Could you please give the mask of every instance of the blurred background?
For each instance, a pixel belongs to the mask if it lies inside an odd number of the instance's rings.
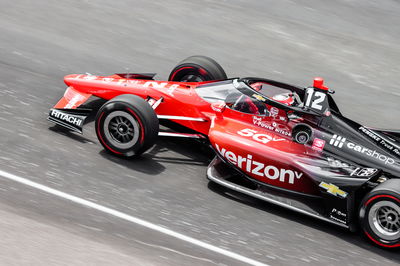
[[[83,136],[56,129],[46,119],[48,109],[57,102],[64,92],[63,76],[74,73],[111,74],[117,72],[158,72],[158,78],[166,78],[177,62],[191,55],[205,55],[213,58],[223,66],[229,77],[260,76],[302,86],[310,86],[315,75],[323,77],[327,85],[336,91],[335,98],[344,115],[370,127],[400,129],[400,93],[398,86],[400,51],[400,2],[393,0],[372,1],[334,0],[329,1],[303,0],[298,1],[214,0],[185,1],[181,0],[156,1],[52,0],[0,0],[0,169],[121,211],[267,264],[278,265],[322,264],[327,265],[350,264],[354,265],[399,264],[399,252],[381,250],[367,243],[359,236],[291,212],[208,185],[204,174],[211,155],[192,143],[163,140],[141,159],[130,161],[114,158],[103,152],[96,138],[92,123],[86,128]],[[0,178],[0,264],[9,265],[241,265],[237,261],[100,213],[70,203]]]

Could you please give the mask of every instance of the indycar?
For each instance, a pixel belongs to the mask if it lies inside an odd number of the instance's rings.
[[[228,78],[221,66],[211,58],[203,56],[192,56],[179,63],[171,72],[167,81],[154,79],[154,73],[126,73],[103,76],[87,74],[74,74],[65,76],[64,81],[67,87],[64,95],[49,112],[49,120],[68,129],[81,133],[85,120],[91,113],[96,112],[95,127],[97,137],[104,149],[117,156],[128,157],[139,156],[154,145],[159,137],[176,137],[197,139],[209,145],[216,153],[207,170],[208,179],[220,185],[239,192],[328,222],[353,231],[360,229],[369,240],[384,248],[400,248],[400,131],[376,129],[361,125],[343,116],[333,98],[334,91],[325,86],[322,78],[315,78],[312,86],[304,88],[265,78]],[[98,110],[86,109],[85,104],[91,96],[107,100]]]

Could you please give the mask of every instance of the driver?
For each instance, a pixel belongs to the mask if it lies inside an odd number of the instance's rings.
[[[273,100],[286,105],[290,106],[294,105],[296,99],[295,98],[293,94],[294,93],[289,92],[287,93],[283,93],[275,95],[272,98]],[[265,83],[261,82],[256,82],[250,85],[254,90],[259,91],[260,91]]]
[[[293,93],[281,93],[283,94],[278,94],[272,97],[272,99],[276,101],[286,105],[291,106],[295,103],[295,99],[293,95]]]
[[[231,109],[246,113],[257,115],[266,115],[268,114],[268,110],[265,104],[259,101],[248,96],[244,95],[240,93],[233,93],[227,96],[226,102]]]
[[[267,109],[264,104],[248,96],[244,96],[241,102],[240,100],[237,107],[239,111],[252,114],[259,115],[266,115],[267,113]]]

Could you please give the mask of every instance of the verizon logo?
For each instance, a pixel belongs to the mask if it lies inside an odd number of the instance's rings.
[[[240,155],[236,154],[232,151],[227,150],[224,148],[220,148],[218,144],[215,144],[217,151],[231,163],[235,166],[248,173],[251,174],[267,178],[271,180],[278,180],[284,183],[294,184],[296,179],[301,179],[303,173],[283,168],[282,168],[256,161],[251,154],[244,155]]]
[[[343,137],[338,135],[334,134],[331,140],[330,141],[330,145],[332,145],[339,148],[343,148],[342,147],[344,144],[346,140],[347,139]]]

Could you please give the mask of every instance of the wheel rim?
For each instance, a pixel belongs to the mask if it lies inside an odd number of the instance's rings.
[[[306,144],[304,143],[308,142],[309,138],[309,135],[307,133],[303,132],[299,133],[296,136],[296,141],[301,144]]]
[[[139,126],[136,120],[129,114],[125,112],[121,111],[116,111],[111,113],[105,118],[103,126],[103,130],[105,134],[106,139],[114,146],[121,149],[126,149],[131,147],[136,144],[139,138]]]
[[[369,224],[373,232],[381,238],[388,241],[398,240],[400,237],[400,207],[396,204],[390,201],[379,201],[372,206],[369,212]]]

